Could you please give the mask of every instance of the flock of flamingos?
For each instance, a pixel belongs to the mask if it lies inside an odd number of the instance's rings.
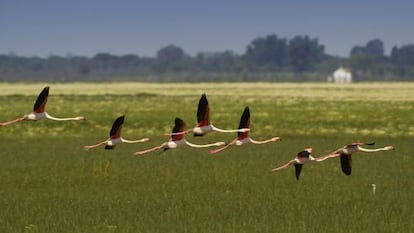
[[[186,124],[181,118],[175,118],[175,124],[171,133],[165,134],[170,136],[169,141],[165,142],[158,146],[133,153],[137,156],[158,150],[164,150],[176,148],[185,145],[197,148],[202,148],[216,146],[222,146],[214,150],[210,150],[211,155],[217,153],[234,145],[240,146],[248,143],[257,144],[262,144],[281,141],[281,137],[275,137],[261,141],[254,140],[249,137],[250,125],[250,114],[249,107],[245,107],[241,117],[238,129],[230,130],[219,129],[210,123],[210,113],[208,101],[206,95],[202,94],[198,104],[197,115],[197,125],[193,128],[185,130]],[[299,180],[303,164],[314,162],[321,162],[327,159],[339,157],[342,171],[346,175],[350,175],[352,170],[352,155],[358,151],[365,152],[372,152],[394,150],[392,145],[380,148],[372,149],[361,147],[364,145],[374,145],[374,143],[355,142],[338,149],[326,155],[315,158],[311,155],[313,148],[307,148],[297,154],[295,158],[283,165],[272,169],[273,173],[287,168],[293,165],[295,168],[296,179]],[[7,122],[0,123],[1,127],[28,120],[33,121],[44,119],[48,119],[58,121],[76,121],[85,120],[85,117],[81,116],[68,118],[59,118],[49,115],[45,110],[47,101],[49,94],[49,87],[47,86],[41,92],[35,102],[32,112],[21,117]],[[117,144],[122,143],[135,143],[148,142],[150,138],[145,138],[138,140],[128,140],[121,137],[121,131],[125,116],[120,116],[114,121],[109,134],[109,138],[96,144],[82,147],[86,150],[102,146],[106,149],[114,149]],[[209,144],[199,145],[191,143],[184,138],[185,135],[191,133],[195,136],[202,136],[212,131],[227,133],[237,133],[237,137],[229,143],[219,142]]]

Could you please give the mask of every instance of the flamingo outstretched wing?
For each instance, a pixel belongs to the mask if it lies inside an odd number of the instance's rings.
[[[313,149],[311,148],[307,148],[297,154],[296,158],[298,159],[305,158],[310,159],[312,158],[311,155]],[[299,180],[303,165],[303,163],[296,163],[294,164],[295,168],[295,175],[297,180]],[[311,159],[310,161],[312,161]]]
[[[341,168],[344,174],[348,176],[351,175],[352,169],[352,154],[341,154],[340,156],[340,160]]]
[[[197,119],[198,127],[200,127],[211,124],[210,123],[210,111],[208,101],[206,95],[207,94],[202,94],[199,101],[197,111]]]
[[[184,136],[186,133],[185,129],[184,131],[185,126],[185,122],[181,119],[177,117],[176,117],[174,121],[174,126],[171,133],[171,140],[173,141],[177,141],[182,140]],[[169,147],[162,147],[164,148],[163,151],[165,151],[169,149]]]
[[[244,131],[242,132],[238,131],[238,137],[231,142],[227,144],[221,148],[214,150],[210,150],[209,152],[210,154],[214,154],[219,152],[235,144],[238,140],[242,140],[248,137],[249,129],[248,131]],[[238,129],[242,129],[249,128],[250,126],[250,113],[248,105],[244,110],[240,119],[239,125]]]
[[[49,94],[49,86],[46,86],[41,92],[38,96],[35,102],[33,107],[33,111],[36,113],[41,113],[45,111],[45,109]]]
[[[297,180],[299,180],[303,165],[301,164],[294,163],[296,164],[294,164],[295,170],[295,176]]]
[[[250,111],[248,106],[246,106],[244,110],[240,119],[240,121],[238,129],[249,128],[250,128]],[[249,130],[245,132],[238,132],[238,138],[241,139],[248,137]]]
[[[291,160],[285,164],[279,167],[274,168],[270,171],[275,172],[276,172],[287,168],[293,165],[294,165],[295,169],[295,176],[298,181],[300,177],[300,176],[303,166],[304,163],[315,161],[315,159],[311,156],[312,148],[309,147],[300,152],[296,155],[295,159]]]
[[[183,120],[177,117],[176,117],[174,122],[174,126],[172,130],[171,137],[172,140],[175,141],[180,140],[184,137],[185,131],[184,129],[186,124],[185,123]]]
[[[178,141],[183,139],[185,133],[184,129],[185,127],[185,122],[181,119],[177,117],[176,117],[174,121],[174,126],[170,135],[171,137],[170,141]],[[169,149],[168,144],[169,143],[165,142],[160,145],[146,150],[134,152],[134,156],[139,156],[148,153],[158,150],[163,149],[163,151],[165,151]]]
[[[123,123],[124,123],[125,117],[123,114],[122,116],[118,117],[113,123],[112,127],[109,133],[109,136],[112,138],[120,137]]]
[[[110,139],[114,139],[122,137],[121,136],[122,126],[124,122],[125,116],[123,115],[119,117],[113,122],[113,124],[109,133]],[[106,150],[110,150],[115,148],[116,145],[110,145],[106,144],[105,147]]]

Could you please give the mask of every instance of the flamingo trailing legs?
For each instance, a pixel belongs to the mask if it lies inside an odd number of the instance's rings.
[[[251,129],[245,128],[230,130],[221,129],[216,127],[212,124],[210,122],[210,110],[209,105],[206,94],[202,94],[199,101],[197,111],[197,126],[192,129],[194,136],[202,136],[211,131],[224,132],[222,133],[237,132],[247,132]]]
[[[35,103],[33,107],[33,111],[31,113],[27,114],[20,118],[15,119],[7,122],[0,123],[0,126],[5,126],[27,120],[31,120],[34,121],[42,119],[47,119],[57,121],[74,121],[85,120],[85,117],[81,116],[74,117],[68,118],[60,118],[54,117],[48,114],[45,110],[49,94],[49,88],[47,85],[41,92],[38,96]]]
[[[247,132],[238,132],[238,136],[233,141],[221,148],[215,150],[211,150],[210,153],[213,154],[217,153],[231,146],[231,145],[235,145],[239,146],[250,143],[257,144],[265,144],[265,143],[281,141],[281,137],[275,137],[265,140],[261,141],[253,140],[253,139],[249,137],[249,131],[245,131]],[[249,129],[250,127],[250,114],[249,107],[245,107],[245,108],[241,117],[238,129]]]
[[[341,169],[344,174],[348,176],[351,175],[352,169],[352,154],[353,154],[359,151],[369,153],[384,151],[394,150],[396,148],[395,147],[391,145],[379,148],[372,149],[361,147],[364,145],[374,145],[375,143],[354,142],[356,143],[349,144],[323,157],[331,158],[338,157],[340,158]]]
[[[199,145],[188,142],[184,137],[185,133],[184,134],[185,123],[182,119],[178,118],[175,118],[175,124],[172,131],[170,140],[167,142],[165,142],[160,145],[146,150],[140,151],[135,152],[134,155],[138,156],[141,155],[154,151],[162,149],[164,149],[164,151],[168,149],[172,149],[185,145],[196,148],[202,148],[216,146],[220,146],[226,144],[223,142],[218,142],[209,144]]]
[[[125,116],[120,116],[114,121],[111,129],[109,135],[111,136],[106,140],[93,145],[86,146],[82,147],[86,150],[98,147],[102,145],[105,145],[105,149],[114,149],[117,143],[118,144],[123,142],[126,143],[136,143],[147,142],[151,139],[147,138],[145,138],[138,140],[128,140],[121,137],[121,133],[123,124],[125,119]]]
[[[302,151],[299,152],[296,157],[285,164],[279,167],[274,168],[270,171],[275,172],[276,172],[287,168],[293,165],[295,168],[295,175],[297,180],[299,180],[303,165],[307,163],[316,162],[321,162],[331,157],[329,156],[325,156],[317,158],[312,157],[311,152],[312,154],[312,148],[307,148]]]
[[[232,129],[228,130],[215,127],[210,121],[210,110],[209,105],[206,94],[202,94],[202,95],[199,100],[197,111],[197,124],[194,128],[177,133],[168,133],[164,135],[171,135],[186,134],[192,132],[194,136],[203,136],[209,132],[213,131],[225,133],[238,132],[247,132],[251,129],[247,128],[237,129],[232,130]]]

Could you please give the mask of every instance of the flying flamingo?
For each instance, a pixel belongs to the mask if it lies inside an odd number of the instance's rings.
[[[16,123],[26,120],[30,120],[34,121],[39,120],[44,118],[56,121],[74,121],[85,120],[85,117],[81,116],[70,118],[58,118],[51,116],[46,112],[45,113],[45,109],[49,94],[49,88],[47,85],[41,92],[38,96],[33,108],[33,112],[27,114],[20,118],[6,122],[0,123],[0,126],[5,126]]]
[[[210,111],[209,104],[207,99],[206,94],[202,94],[199,101],[197,111],[197,126],[191,129],[182,132],[176,133],[168,133],[164,135],[171,135],[186,134],[192,132],[194,136],[203,136],[209,132],[214,131],[226,133],[233,132],[247,132],[251,129],[246,128],[230,130],[221,129],[216,127],[210,123]]]
[[[372,149],[364,148],[360,146],[365,145],[373,145],[376,143],[373,143],[356,142],[349,145],[347,145],[323,157],[329,158],[340,157],[340,160],[341,168],[344,174],[348,176],[351,175],[352,167],[352,154],[358,152],[358,151],[371,153],[372,152],[395,150],[395,147],[391,145],[380,148]]]
[[[311,152],[312,154],[312,148],[307,148],[302,151],[300,151],[294,159],[289,161],[289,162],[279,167],[274,168],[270,171],[275,172],[288,168],[290,166],[294,165],[295,169],[295,171],[296,179],[299,180],[303,164],[314,162],[320,162],[331,157],[332,156],[324,156],[317,158],[312,157]]]
[[[136,143],[147,142],[151,139],[147,138],[145,138],[138,140],[127,140],[121,137],[121,133],[123,122],[124,124],[125,116],[120,116],[114,121],[111,129],[109,134],[110,136],[108,139],[102,142],[92,145],[82,147],[86,150],[98,147],[105,144],[105,149],[114,149],[116,145],[122,142],[127,143]]]
[[[202,136],[211,131],[224,132],[224,133],[231,132],[247,132],[251,129],[245,128],[241,129],[229,130],[221,129],[216,127],[210,123],[210,110],[206,94],[202,94],[202,95],[199,101],[197,111],[197,125],[196,127],[192,129],[194,136]]]
[[[175,123],[174,127],[172,131],[170,140],[167,142],[165,142],[160,145],[146,150],[140,151],[135,152],[134,155],[139,156],[137,155],[142,155],[150,152],[162,149],[166,150],[172,148],[170,149],[176,148],[180,146],[185,145],[196,148],[202,148],[214,146],[218,146],[225,145],[225,143],[223,142],[218,142],[210,144],[199,145],[193,144],[187,141],[184,137],[185,132],[184,134],[185,123],[182,119],[178,118],[175,118]]]
[[[235,145],[240,146],[248,143],[259,144],[265,144],[265,143],[281,141],[281,137],[274,137],[266,140],[260,141],[253,140],[253,139],[249,137],[249,131],[245,131],[247,132],[238,132],[238,137],[233,140],[233,141],[221,148],[215,150],[211,150],[209,153],[214,154],[223,150],[227,148],[232,145]],[[250,128],[250,114],[249,107],[245,107],[245,108],[241,117],[238,129],[246,129]]]

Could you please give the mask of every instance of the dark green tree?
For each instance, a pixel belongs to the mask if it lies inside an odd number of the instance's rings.
[[[259,67],[266,66],[272,69],[277,68],[284,67],[287,62],[287,43],[286,39],[282,39],[277,37],[277,35],[269,35],[263,38],[261,37],[255,39],[247,46],[246,51],[244,57],[247,63],[252,64]]]
[[[362,54],[366,55],[370,55],[377,58],[380,58],[384,56],[384,43],[379,39],[375,39],[368,41],[366,45],[364,46],[355,46],[351,49],[350,56],[362,55]]]
[[[288,50],[289,63],[293,71],[297,72],[314,71],[315,65],[322,61],[325,55],[324,52],[324,46],[319,44],[318,39],[311,39],[307,36],[297,36],[289,41]]]
[[[195,68],[200,71],[213,72],[231,72],[236,71],[241,67],[240,57],[232,51],[228,50],[223,52],[199,52],[194,58],[193,60]]]
[[[414,44],[407,44],[409,45],[404,45],[400,47],[394,46],[391,51],[390,60],[393,65],[394,70],[394,74],[398,76],[403,80],[412,80],[414,76]]]
[[[184,69],[185,65],[186,55],[183,49],[177,46],[173,45],[169,45],[167,46],[162,48],[158,50],[156,58],[156,62],[154,67],[155,71],[159,72],[174,71],[181,71]]]
[[[393,63],[399,65],[403,64],[406,65],[413,65],[414,67],[414,44],[410,44],[402,46],[399,48],[396,46],[393,47],[391,52],[390,59],[392,62]]]
[[[384,76],[388,71],[383,68],[387,66],[384,51],[384,45],[381,39],[374,39],[367,42],[365,46],[355,46],[351,49],[349,58],[348,63],[351,69],[356,73],[360,80],[378,80],[378,77]]]
[[[178,60],[180,60],[184,58],[185,56],[184,50],[181,48],[177,46],[173,45],[169,45],[167,46],[162,48],[158,50],[157,55],[157,57],[158,61],[163,62],[172,63]]]

